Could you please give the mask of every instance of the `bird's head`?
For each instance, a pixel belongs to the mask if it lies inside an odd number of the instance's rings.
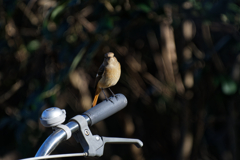
[[[105,57],[104,60],[105,63],[108,64],[109,64],[113,63],[117,61],[116,57],[115,57],[113,52],[109,52],[107,53],[106,53],[104,57]]]

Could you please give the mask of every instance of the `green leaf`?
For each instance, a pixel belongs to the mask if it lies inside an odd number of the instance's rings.
[[[112,19],[111,18],[107,18],[105,24],[108,28],[113,28],[114,24]]]
[[[150,12],[151,10],[152,9],[148,6],[144,4],[140,4],[139,3],[138,8],[145,12]]]
[[[235,94],[237,90],[237,84],[232,80],[227,80],[229,81],[224,81],[222,84],[222,90],[224,94],[229,95]]]
[[[66,3],[63,4],[58,6],[53,10],[53,11],[51,15],[50,19],[53,20],[60,14],[63,12],[66,6]]]
[[[29,43],[27,46],[27,48],[30,52],[33,51],[37,50],[40,46],[40,42],[37,40],[33,40],[30,42]]]
[[[72,35],[68,35],[66,38],[66,40],[68,43],[72,43],[76,42],[77,38],[78,38],[76,34],[70,34]]]
[[[70,72],[74,70],[75,69],[82,58],[84,54],[86,51],[86,49],[84,48],[80,50],[80,51],[75,57],[70,67],[70,71],[69,69]]]
[[[229,3],[228,5],[228,9],[229,9],[235,12],[239,13],[240,11],[240,7],[234,3]]]

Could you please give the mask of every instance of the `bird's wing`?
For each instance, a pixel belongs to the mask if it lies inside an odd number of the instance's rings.
[[[97,86],[97,84],[102,77],[103,73],[104,75],[105,70],[105,66],[103,64],[99,67],[98,72],[96,76],[95,83],[95,89]]]

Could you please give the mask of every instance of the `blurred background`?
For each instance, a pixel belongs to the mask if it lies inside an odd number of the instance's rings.
[[[240,2],[232,0],[147,0],[54,0],[0,0],[0,160],[6,160],[33,157],[46,138],[52,133],[51,129],[43,127],[39,121],[39,117],[44,109],[54,106],[67,110],[67,121],[74,116],[90,109],[94,92],[94,84],[95,76],[106,52],[114,52],[122,67],[122,74],[120,80],[116,86],[112,87],[113,92],[124,94],[128,100],[128,104],[126,108],[105,120],[91,127],[93,133],[103,136],[137,138],[143,141],[144,147],[139,149],[132,145],[107,145],[103,156],[99,160],[235,160],[240,159],[240,117],[239,113],[240,107],[240,36],[239,32],[240,20]],[[81,146],[72,138],[60,145],[52,154],[74,153],[82,152]],[[101,92],[99,102],[105,99]],[[64,159],[85,159],[77,157]]]

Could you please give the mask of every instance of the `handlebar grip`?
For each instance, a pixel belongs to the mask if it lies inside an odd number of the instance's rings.
[[[90,123],[89,125],[91,126],[102,120],[103,120],[108,117],[114,114],[119,111],[125,107],[126,107],[127,103],[127,98],[122,94],[116,94],[117,98],[116,97],[112,97],[108,98],[111,100],[105,100],[102,102],[98,104],[92,108],[83,113],[83,115],[87,115],[90,119]]]

